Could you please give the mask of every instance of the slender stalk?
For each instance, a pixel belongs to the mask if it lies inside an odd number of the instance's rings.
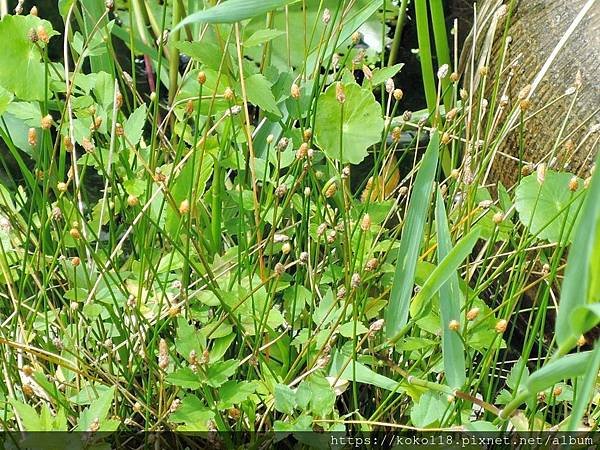
[[[406,22],[408,6],[408,0],[402,0],[399,6],[397,19],[392,44],[389,55],[388,60],[388,66],[393,66],[396,62],[398,60],[399,52],[401,45],[402,37],[404,26]]]
[[[419,48],[419,57],[421,65],[421,71],[427,106],[431,115],[435,111],[436,99],[436,85],[433,64],[433,57],[431,52],[430,33],[427,4],[427,0],[414,0],[415,11],[417,27],[417,33]]]
[[[180,31],[179,29],[169,34],[169,87],[168,94],[169,104],[172,104],[178,91],[179,65],[179,51],[177,47],[177,43],[180,38]],[[181,4],[179,0],[174,0],[172,7],[172,25],[173,29],[181,20],[182,16]]]
[[[429,2],[430,8],[433,32],[435,44],[438,67],[447,64],[451,73],[452,69],[446,24],[446,17],[442,0],[432,0]],[[444,105],[447,111],[450,110],[452,102],[452,93],[449,88],[450,84],[450,79],[446,77],[441,80],[442,86],[441,88],[444,93],[443,98]]]

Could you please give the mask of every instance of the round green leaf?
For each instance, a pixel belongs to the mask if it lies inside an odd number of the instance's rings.
[[[529,228],[532,234],[554,243],[558,242],[567,243],[571,241],[574,228],[574,224],[583,199],[579,192],[582,188],[583,183],[580,179],[578,191],[571,192],[569,188],[569,181],[573,178],[572,174],[547,170],[542,185],[538,182],[536,173],[522,179],[516,190],[515,207],[519,214],[519,218],[522,224]]]
[[[336,98],[336,86],[332,84],[319,98],[316,116],[315,137],[319,146],[330,158],[347,163],[358,164],[366,157],[368,147],[380,141],[384,123],[379,105],[370,91],[361,88],[355,83],[344,84],[345,101],[342,106]],[[342,135],[340,140],[340,125],[342,129]]]
[[[49,22],[32,15],[22,16],[13,16],[9,15],[0,20],[0,39],[3,43],[3,47],[0,53],[0,84],[7,90],[23,100],[44,100],[44,87],[45,67],[41,60],[39,45],[45,45],[39,41],[35,44],[29,39],[30,31],[42,26],[45,30],[47,35],[51,37],[57,34]]]

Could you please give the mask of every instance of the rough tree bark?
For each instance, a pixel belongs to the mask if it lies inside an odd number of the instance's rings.
[[[475,66],[489,56],[487,87],[500,75],[500,94],[507,87],[506,94],[509,99],[509,108],[518,101],[519,94],[524,87],[533,83],[563,37],[568,33],[568,38],[531,94],[530,107],[525,114],[526,120],[522,156],[523,164],[537,164],[543,162],[559,170],[565,169],[587,178],[599,147],[600,129],[600,1],[586,0],[514,0],[508,32],[510,42],[503,67],[499,65],[504,27],[509,14],[500,17],[493,33],[494,17],[505,2],[507,8],[511,0],[484,0],[479,8],[477,36],[475,40]],[[501,181],[508,187],[517,180],[520,163],[514,158],[520,155],[518,126],[504,140],[495,154],[490,181]],[[473,31],[468,38],[461,59],[464,79],[469,81],[471,70]],[[569,111],[573,96],[563,94],[575,85],[578,78],[582,84],[577,90],[574,107]],[[571,34],[568,30],[584,8],[588,8]],[[474,76],[475,82],[472,90],[482,80],[475,69]],[[487,88],[486,95],[492,93]]]

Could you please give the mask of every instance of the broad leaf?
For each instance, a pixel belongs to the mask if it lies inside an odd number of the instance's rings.
[[[205,347],[196,328],[188,323],[186,319],[180,316],[177,321],[177,336],[175,340],[175,347],[177,352],[186,359],[190,358],[190,354],[193,352],[200,357]],[[172,260],[172,255],[168,255],[167,258]]]
[[[522,179],[515,192],[515,207],[519,214],[520,221],[528,228],[532,234],[554,243],[558,242],[567,243],[571,241],[574,223],[583,200],[581,193],[583,182],[579,180],[580,189],[575,192],[569,191],[569,183],[573,176],[569,173],[547,170],[543,183],[539,184],[536,173]]]
[[[174,372],[166,376],[166,381],[176,386],[189,389],[198,389],[202,384],[197,374],[187,367],[183,367],[178,369]]]
[[[12,93],[8,91],[0,85],[0,116],[6,111],[9,105],[12,101],[14,97]]]
[[[218,71],[221,66],[221,62],[223,58],[223,51],[217,44],[210,42],[195,42],[179,41],[176,46],[181,52],[202,63],[207,67],[213,70]]]
[[[278,117],[281,117],[281,115],[271,89],[271,85],[265,77],[261,74],[255,74],[245,79],[246,90],[249,102],[261,108],[266,112],[273,114]]]
[[[310,389],[312,393],[310,403],[310,408],[313,415],[320,417],[324,417],[332,412],[335,404],[335,392],[325,377],[316,374],[309,377],[308,382]]]
[[[214,418],[214,412],[209,409],[197,396],[187,395],[181,400],[181,404],[179,406],[169,417],[170,422],[181,423],[195,431],[208,431],[208,422]]]
[[[214,387],[212,388],[217,388],[224,384],[236,371],[239,365],[239,361],[235,360],[226,360],[228,361],[223,361],[212,364],[209,367],[206,371],[206,376],[205,380],[208,385]]]
[[[219,409],[225,409],[241,403],[248,399],[248,397],[256,391],[258,385],[258,381],[228,381],[218,389],[220,398],[219,405]]]
[[[143,180],[134,178],[123,181],[123,186],[127,194],[135,196],[140,196],[144,194],[146,188],[146,184]]]
[[[194,13],[188,16],[178,24],[173,30],[174,31],[186,25],[196,23],[233,23],[252,18],[270,11],[298,1],[299,0],[229,0],[223,2],[216,6],[205,10]]]
[[[143,134],[143,130],[146,119],[146,105],[142,104],[131,114],[125,123],[124,128],[125,137],[132,146],[136,146],[140,141]]]
[[[58,8],[61,15],[61,16],[65,17],[68,13],[69,10],[73,4],[74,4],[75,0],[58,0]]]
[[[524,360],[520,357],[517,362],[512,368],[506,380],[507,386],[514,390],[518,389],[520,385],[526,383],[529,377],[529,371]]]
[[[285,34],[285,32],[279,30],[269,29],[264,29],[262,30],[258,30],[249,37],[250,38],[245,39],[244,44],[245,47],[250,47],[259,45],[272,40],[280,36]]]
[[[484,421],[477,421],[471,422],[463,426],[466,431],[477,432],[482,432],[497,433],[499,430],[495,425],[490,422]]]
[[[448,406],[448,402],[444,400],[439,392],[431,391],[427,391],[422,395],[417,403],[412,407],[410,415],[413,425],[420,428],[424,428],[440,422]]]
[[[10,402],[14,409],[16,414],[22,421],[24,427],[26,431],[44,431],[43,423],[40,417],[37,413],[34,408],[27,404],[18,401],[14,399],[10,399]]]
[[[101,394],[100,394],[99,398],[92,402],[89,407],[84,410],[80,415],[77,427],[77,431],[86,431],[90,430],[92,424],[97,421],[102,428],[103,422],[107,418],[113,399],[115,392],[115,388],[112,387]]]
[[[0,22],[0,40],[2,44],[2,51],[0,51],[0,84],[7,90],[23,100],[43,100],[45,88],[45,66],[41,61],[41,56],[38,46],[29,40],[29,32],[43,26],[49,37],[57,34],[49,22],[32,15],[22,16],[7,15]],[[39,45],[45,45],[39,41]]]
[[[405,65],[401,63],[389,67],[385,67],[381,69],[377,69],[373,71],[373,75],[371,81],[372,85],[376,86],[385,82],[390,78],[393,78],[402,68]]]
[[[295,392],[288,386],[284,384],[277,384],[274,391],[275,405],[275,409],[283,413],[291,415],[293,412],[296,405]]]
[[[342,105],[335,96],[337,88],[335,84],[330,85],[325,92],[319,96],[315,122],[315,135],[317,143],[330,158],[345,163],[358,164],[368,155],[367,148],[380,141],[384,123],[381,113],[381,108],[372,93],[354,83],[348,83],[343,85],[345,96],[345,101]]]
[[[352,338],[354,335],[359,336],[368,332],[368,328],[361,322],[356,322],[356,327],[354,322],[348,322],[340,326],[338,330],[341,336],[349,338]]]

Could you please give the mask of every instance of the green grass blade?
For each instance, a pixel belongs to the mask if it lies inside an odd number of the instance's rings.
[[[408,206],[399,249],[396,269],[391,290],[389,303],[385,311],[386,335],[390,339],[397,335],[407,322],[410,302],[414,282],[416,266],[418,261],[421,242],[429,209],[429,204],[439,156],[439,131],[433,130],[429,144],[421,162],[421,166],[416,176],[410,200]]]
[[[430,0],[430,7],[436,52],[438,67],[446,64],[450,67],[452,67],[446,27],[446,21],[442,0]],[[445,89],[449,86],[450,82],[448,78],[444,78],[442,81],[442,91],[446,91],[443,97],[443,103],[448,110],[451,106],[452,94],[451,90]]]
[[[440,288],[440,304],[443,360],[448,386],[459,389],[464,383],[466,378],[465,371],[465,359],[463,342],[458,334],[448,329],[448,324],[453,320],[460,322],[460,295],[458,275],[455,270]],[[438,188],[436,202],[435,219],[437,228],[438,244],[437,256],[439,262],[444,261],[452,248],[452,244],[445,207],[441,193]]]
[[[352,356],[343,354],[342,352],[336,351],[333,356],[329,375],[336,378],[340,378],[365,384],[373,385],[386,390],[401,392],[404,390],[398,388],[398,382],[375,372],[365,365],[355,361],[349,360]]]
[[[480,228],[474,228],[454,246],[440,262],[428,278],[412,302],[411,309],[415,313],[412,315],[417,315],[440,289],[452,276],[456,276],[456,272],[466,257],[470,255],[475,244],[479,238],[481,230]],[[449,242],[444,242],[445,249],[449,248],[448,246]]]
[[[585,374],[589,369],[593,354],[592,350],[563,356],[550,362],[538,370],[531,374],[526,383],[526,390],[530,393],[535,394],[544,390],[563,380],[568,379],[576,378]]]
[[[577,391],[567,428],[567,431],[575,431],[579,428],[581,420],[583,417],[595,388],[599,370],[600,370],[600,345],[596,344],[594,349],[592,358],[590,360],[590,364],[583,380],[577,386]]]
[[[396,25],[394,32],[394,36],[392,44],[390,51],[388,62],[388,66],[392,66],[396,63],[398,56],[401,43],[402,34],[407,17],[408,0],[401,0],[401,1],[398,7],[399,10]]]
[[[417,27],[417,34],[419,49],[419,56],[426,100],[429,112],[433,113],[435,109],[437,93],[432,59],[429,24],[427,4],[427,0],[415,0],[415,12]]]
[[[186,25],[196,23],[233,23],[252,18],[270,11],[295,2],[299,0],[229,0],[214,7],[191,14],[181,21],[172,31],[175,31]]]
[[[530,397],[551,387],[562,380],[577,378],[586,374],[593,363],[595,358],[594,351],[589,351],[578,353],[565,355],[559,358],[553,360],[533,373],[527,380],[524,386],[517,394],[514,399],[507,404],[500,414],[500,418],[506,419],[524,402]]]
[[[571,328],[573,332],[573,337],[579,336],[589,331],[600,322],[600,303],[594,303],[581,306],[574,309],[571,315]]]
[[[450,52],[446,27],[446,18],[444,14],[444,9],[442,0],[431,0],[430,7],[435,44],[438,63],[440,66],[444,64],[451,65]]]
[[[557,343],[560,348],[572,346],[580,333],[573,329],[571,318],[575,310],[589,302],[589,298],[591,294],[590,286],[597,284],[596,280],[600,275],[592,269],[595,264],[593,255],[600,244],[600,201],[600,171],[595,171],[581,213],[581,218],[576,230],[570,251],[564,278],[557,316],[555,330]],[[568,352],[568,347],[563,350]]]

